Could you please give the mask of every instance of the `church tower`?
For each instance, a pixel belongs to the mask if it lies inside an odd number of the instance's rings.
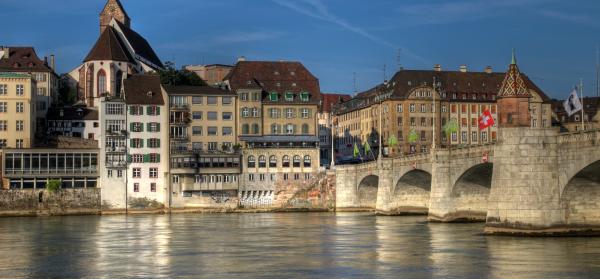
[[[520,72],[517,65],[514,50],[513,50],[511,63],[502,83],[501,87],[497,95],[498,100],[499,122],[500,127],[529,127],[531,120],[529,101],[532,96],[523,77]]]
[[[113,18],[121,23],[130,29],[130,19],[119,0],[108,0],[100,14],[100,33],[102,33],[110,23]]]

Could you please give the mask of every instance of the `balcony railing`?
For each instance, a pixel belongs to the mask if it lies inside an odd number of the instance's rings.
[[[191,123],[191,118],[187,117],[171,117],[170,120],[170,124],[173,125],[187,125]]]
[[[105,131],[108,136],[118,136],[123,137],[127,135],[127,130],[113,130],[109,129]]]
[[[115,168],[125,167],[127,166],[127,162],[125,161],[106,161],[106,167],[117,167]]]
[[[188,135],[171,135],[170,138],[173,141],[187,141],[189,139]]]
[[[183,104],[177,103],[179,104],[171,103],[170,105],[170,109],[173,110],[187,110],[189,109],[189,105],[187,104]]]
[[[105,149],[107,153],[122,153],[126,152],[126,147],[124,146],[120,146],[118,147],[106,147],[106,149]]]

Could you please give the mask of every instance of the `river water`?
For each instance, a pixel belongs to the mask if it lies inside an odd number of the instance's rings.
[[[170,215],[46,217],[32,218],[0,218],[0,278],[282,278],[596,278],[600,277],[600,238],[525,238],[490,236],[482,236],[483,224],[449,224],[427,223],[425,217],[398,216],[392,217],[353,213],[282,213],[278,214],[178,214]]]

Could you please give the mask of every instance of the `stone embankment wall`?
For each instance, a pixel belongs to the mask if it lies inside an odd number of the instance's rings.
[[[100,214],[101,210],[100,188],[88,188],[86,189],[62,189],[54,193],[44,190],[33,189],[21,190],[0,190],[0,216],[28,216],[51,215],[71,215],[94,214]]]
[[[288,184],[287,186],[283,185],[277,188],[274,204],[273,203],[275,209],[287,210],[333,210],[335,207],[335,189],[336,181],[335,172],[321,172],[310,183],[304,184]]]

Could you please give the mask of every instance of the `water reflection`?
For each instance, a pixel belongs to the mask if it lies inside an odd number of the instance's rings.
[[[0,278],[38,278],[42,277],[75,278],[114,278],[131,277],[174,278],[413,278],[575,278],[596,276],[600,270],[600,238],[534,238],[487,237],[480,234],[484,224],[445,224],[427,223],[424,217],[391,217],[349,213],[291,214],[248,214],[113,216],[102,216],[34,218],[0,218]]]

